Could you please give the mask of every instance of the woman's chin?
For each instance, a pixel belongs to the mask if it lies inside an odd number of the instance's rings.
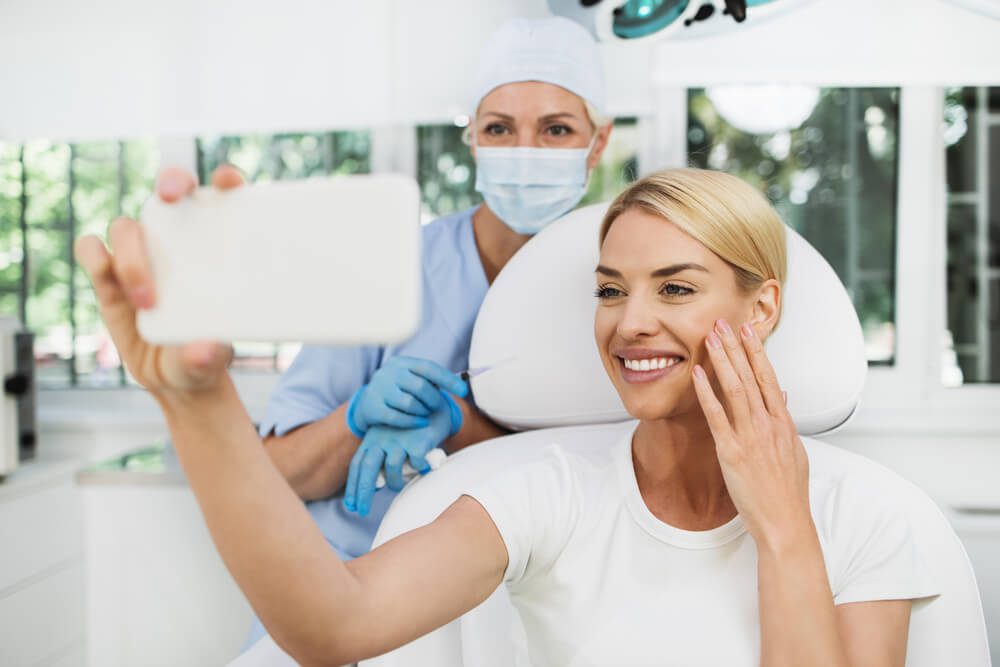
[[[677,407],[676,401],[663,397],[658,397],[654,400],[634,400],[624,399],[623,403],[626,410],[633,418],[644,421],[667,419],[671,417],[676,413]]]

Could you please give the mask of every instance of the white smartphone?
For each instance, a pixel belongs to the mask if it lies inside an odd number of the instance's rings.
[[[366,175],[255,184],[224,191],[204,186],[179,203],[167,204],[154,195],[144,206],[140,216],[157,293],[157,307],[139,313],[138,326],[143,336],[151,342],[171,344],[196,340],[285,341],[338,344],[393,343],[411,336],[419,321],[421,292],[419,190],[412,178],[396,175]]]

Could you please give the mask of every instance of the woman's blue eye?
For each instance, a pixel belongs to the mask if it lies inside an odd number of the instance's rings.
[[[499,135],[504,133],[508,130],[506,127],[500,124],[493,123],[486,126],[486,133],[493,135]]]
[[[694,290],[674,283],[666,283],[661,290],[662,293],[668,296],[686,296],[694,293]]]
[[[594,295],[599,299],[608,299],[617,297],[622,295],[621,291],[615,288],[607,286],[601,286],[595,290]]]
[[[547,128],[549,133],[555,136],[567,136],[573,132],[571,128],[565,125],[554,125]]]

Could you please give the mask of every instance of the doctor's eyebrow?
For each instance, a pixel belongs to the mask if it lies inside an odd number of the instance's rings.
[[[650,273],[650,276],[654,278],[668,277],[686,270],[697,270],[709,273],[708,269],[696,263],[680,263],[657,269]],[[598,265],[594,272],[620,279],[623,277],[620,271],[608,267]]]
[[[557,113],[547,114],[539,117],[539,120],[546,121],[557,120],[563,118],[580,120],[580,117],[576,114],[569,112],[555,112]],[[480,114],[480,117],[494,116],[502,120],[511,121],[515,120],[513,116],[495,111],[485,111]]]

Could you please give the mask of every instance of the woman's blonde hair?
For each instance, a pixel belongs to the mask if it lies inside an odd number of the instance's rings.
[[[765,281],[773,278],[783,285],[786,275],[786,248],[785,227],[780,217],[762,193],[740,179],[722,172],[687,168],[660,171],[637,181],[614,200],[607,211],[600,229],[600,241],[602,245],[614,221],[627,210],[637,209],[662,218],[678,227],[725,261],[734,269],[738,285],[746,292],[756,289]]]

